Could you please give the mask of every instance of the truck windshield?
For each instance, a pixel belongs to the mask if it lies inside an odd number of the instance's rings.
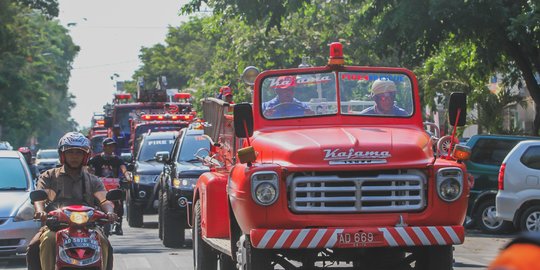
[[[403,117],[410,117],[413,112],[413,95],[411,79],[405,74],[389,73],[343,72],[329,73],[303,74],[272,77],[268,77],[263,80],[261,90],[261,110],[265,118],[276,119],[342,114],[347,115],[370,116]],[[337,98],[336,79],[339,90],[339,101]]]
[[[141,161],[150,161],[155,159],[155,154],[158,152],[162,151],[166,151],[170,152],[171,149],[174,142],[174,139],[170,138],[172,139],[163,139],[145,140],[142,146],[141,147],[140,152],[138,156],[138,160]]]

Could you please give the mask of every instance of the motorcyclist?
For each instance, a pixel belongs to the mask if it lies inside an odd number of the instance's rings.
[[[104,177],[119,178],[124,177],[127,182],[131,181],[131,176],[127,170],[126,166],[124,162],[121,158],[114,154],[115,149],[117,144],[112,138],[107,138],[102,141],[103,147],[103,154],[95,156],[89,160],[88,164],[89,168],[89,171],[99,177]],[[119,235],[123,235],[122,225],[123,207],[123,200],[119,201],[115,201],[114,204],[115,213],[117,214],[118,218],[118,223],[115,227],[116,229],[115,234]]]
[[[45,191],[48,195],[48,204],[44,201],[34,202],[36,219],[45,220],[48,212],[57,208],[72,205],[87,205],[94,208],[99,207],[106,213],[110,222],[117,219],[114,209],[113,203],[106,199],[106,191],[101,181],[95,176],[83,169],[90,155],[90,142],[83,134],[76,132],[68,132],[59,140],[58,149],[62,166],[48,170],[41,174],[38,180],[36,189]],[[45,225],[29,244],[27,256],[28,269],[54,270],[56,265],[56,233]],[[97,229],[100,240],[102,255],[103,269],[112,269],[112,248],[101,230]]]
[[[39,170],[38,170],[36,165],[32,163],[32,154],[31,150],[27,147],[20,147],[18,150],[24,157],[27,164],[30,170],[30,171],[32,178],[33,179],[37,179],[37,178],[39,175]]]

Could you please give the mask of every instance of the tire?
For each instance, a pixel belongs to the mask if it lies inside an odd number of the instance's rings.
[[[193,254],[194,270],[213,270],[217,269],[217,255],[213,249],[202,239],[201,224],[201,210],[200,201],[197,201],[195,205],[194,212],[195,216],[194,221],[194,225],[192,230],[193,244]]]
[[[274,269],[271,263],[269,256],[262,250],[255,249],[251,244],[249,237],[246,235],[242,235],[237,243],[238,249],[236,255],[238,259],[237,265],[239,270],[269,270]]]
[[[540,225],[538,225],[540,221],[540,206],[536,205],[532,205],[534,206],[529,206],[522,214],[520,217],[520,229],[523,231],[532,232],[536,232],[540,231]]]
[[[158,207],[158,235],[160,240],[163,240],[163,218],[162,220],[163,215],[162,214],[163,200],[162,195],[163,197],[163,192],[160,188],[159,194]]]
[[[174,211],[174,209],[169,208],[168,193],[163,191],[162,196],[162,206],[161,210],[163,223],[162,228],[163,246],[173,248],[178,248],[183,246],[185,239],[186,217],[179,214],[178,211]]]
[[[429,247],[424,247],[417,251],[417,260],[413,269],[418,270],[431,270],[435,269],[440,270],[453,270],[453,246],[427,246]]]
[[[135,204],[131,198],[131,195],[128,195],[127,202],[127,215],[128,225],[131,227],[139,228],[143,226],[143,212],[141,208]],[[127,194],[130,194],[129,190]]]
[[[491,234],[501,234],[509,231],[512,227],[512,223],[507,221],[500,220],[495,217],[495,201],[492,199],[485,201],[480,204],[475,212],[475,223],[479,229],[486,233]]]

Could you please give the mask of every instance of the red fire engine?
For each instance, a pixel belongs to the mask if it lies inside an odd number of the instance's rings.
[[[203,159],[213,169],[199,178],[194,194],[191,218],[195,269],[215,269],[218,261],[222,269],[273,269],[277,263],[286,269],[295,269],[299,263],[306,269],[313,269],[318,263],[347,261],[358,269],[452,269],[454,246],[464,242],[463,224],[469,190],[468,174],[463,163],[471,152],[458,144],[449,155],[433,149],[434,140],[424,129],[417,80],[412,71],[402,68],[345,66],[340,43],[332,43],[329,63],[325,66],[265,71],[254,80],[253,103],[234,104],[234,116],[224,114],[229,103],[213,99],[204,99],[203,106],[205,120],[212,124],[204,130],[216,143],[212,153]],[[450,101],[451,124],[464,125],[465,95],[454,94]],[[356,104],[369,104],[373,106],[355,110]]]

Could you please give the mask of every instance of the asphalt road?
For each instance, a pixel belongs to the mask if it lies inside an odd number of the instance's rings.
[[[191,244],[191,235],[190,230],[186,230],[187,244],[184,248],[178,249],[165,248],[161,243],[158,237],[157,224],[157,215],[145,216],[144,228],[129,228],[129,226],[125,225],[123,236],[111,236],[110,239],[114,249],[115,270],[165,270],[170,269],[189,270],[193,269],[193,262]],[[468,231],[465,243],[455,248],[455,270],[475,270],[486,269],[489,264],[495,257],[499,251],[514,235],[507,235],[500,236],[492,235],[485,235],[475,231]],[[24,259],[0,259],[0,269],[26,269],[25,263]]]

